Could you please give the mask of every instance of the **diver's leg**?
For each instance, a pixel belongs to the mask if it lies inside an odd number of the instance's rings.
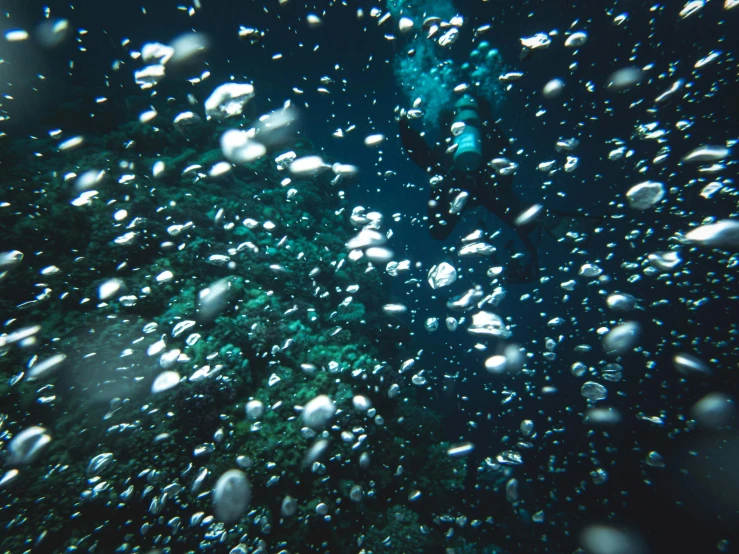
[[[513,186],[513,176],[506,176],[496,175],[495,194],[495,210],[491,210],[513,228],[515,219],[520,215],[524,208],[522,208],[522,202],[520,198],[516,193]]]
[[[539,277],[539,265],[538,250],[532,239],[536,226],[534,226],[529,230],[518,228],[516,230],[517,234],[524,245],[529,255],[532,275],[535,280]]]
[[[512,179],[507,177],[500,180],[495,188],[495,196],[488,197],[485,204],[488,210],[496,215],[505,223],[516,231],[518,236],[533,260],[536,261],[538,267],[538,252],[532,236],[538,228],[538,223],[535,221],[523,226],[517,226],[514,221],[523,212],[522,202],[513,189],[512,183]]]
[[[536,220],[522,226],[516,224],[516,219],[525,209],[521,200],[513,189],[513,180],[511,176],[497,176],[495,186],[491,193],[485,196],[483,203],[488,210],[498,216],[502,221],[515,230],[521,242],[524,246],[528,254],[528,261],[517,258],[511,259],[507,267],[507,277],[510,282],[525,282],[539,278],[539,261],[537,245],[534,241],[534,235],[540,231],[540,225]]]
[[[548,210],[542,221],[542,225],[546,232],[556,240],[561,240],[569,236],[577,241],[587,239],[602,222],[604,218],[603,216],[595,216],[573,212],[567,212],[555,210]]]
[[[451,234],[460,218],[460,214],[453,214],[449,212],[453,195],[451,190],[443,187],[439,187],[431,190],[427,211],[428,219],[429,232],[432,238],[436,240],[444,240]]]
[[[406,118],[400,119],[400,138],[405,152],[412,160],[417,165],[426,172],[439,171],[440,161],[418,131],[410,127],[410,121]]]
[[[515,218],[520,215],[520,211],[506,210],[498,204],[495,209],[490,210],[498,216],[501,220],[514,229],[520,241],[523,245],[527,253],[527,259],[522,259],[519,257],[512,258],[507,265],[507,277],[508,281],[513,283],[520,282],[525,282],[538,279],[540,272],[537,242],[533,239],[542,231],[539,223],[535,221],[522,226],[515,226]],[[520,201],[513,204],[520,208]]]

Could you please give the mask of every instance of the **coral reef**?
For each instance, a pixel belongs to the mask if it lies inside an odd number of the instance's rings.
[[[23,252],[23,262],[2,272],[0,301],[7,312],[23,309],[8,331],[38,323],[43,341],[21,347],[4,345],[0,359],[6,398],[15,408],[1,419],[8,438],[28,425],[43,425],[53,438],[41,457],[3,488],[2,524],[10,531],[1,543],[5,550],[22,552],[33,545],[112,552],[144,547],[180,551],[179,545],[248,544],[255,552],[280,546],[296,551],[304,544],[329,544],[345,552],[363,536],[368,548],[419,553],[432,544],[419,525],[431,526],[435,511],[443,509],[442,491],[460,487],[465,464],[445,457],[439,419],[414,400],[410,389],[400,399],[387,398],[387,359],[396,359],[409,330],[402,325],[383,326],[382,301],[390,284],[381,272],[347,259],[344,244],[352,234],[344,199],[333,193],[329,175],[293,176],[291,196],[280,184],[285,175],[267,156],[215,178],[205,170],[222,159],[215,141],[225,128],[211,122],[188,133],[138,124],[125,124],[69,153],[55,152],[52,140],[27,146],[46,151],[46,159],[10,176],[6,199],[13,208],[4,222],[5,243]],[[218,476],[238,465],[251,481],[253,500],[249,513],[230,529],[209,516],[211,491]],[[296,409],[320,394],[329,396],[340,410],[330,428],[315,431],[303,425]],[[21,369],[58,353],[66,357],[57,371],[34,382]],[[157,375],[175,369],[182,377],[174,388],[151,394]],[[211,287],[224,291],[224,304],[210,315],[201,300]],[[416,489],[430,501],[418,514],[403,505]],[[244,407],[249,400],[258,400],[265,409],[257,419],[247,417]],[[369,398],[375,406],[363,412],[351,407],[356,394]],[[297,499],[296,513],[285,515],[280,505],[287,496]],[[300,156],[315,150],[302,138],[290,147]],[[431,441],[411,449],[409,439],[421,431]],[[95,172],[92,187],[79,188],[80,177]],[[106,533],[108,526],[122,526],[128,533]],[[95,460],[109,459],[100,470],[93,468]],[[150,169],[161,163],[157,176]]]

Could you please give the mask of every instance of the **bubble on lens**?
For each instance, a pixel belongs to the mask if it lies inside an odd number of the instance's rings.
[[[693,405],[691,409],[691,415],[698,423],[707,428],[716,429],[728,425],[734,417],[736,410],[736,406],[732,397],[725,393],[719,392],[713,392],[704,396]]]
[[[217,520],[227,525],[231,525],[237,522],[246,511],[251,499],[251,487],[244,471],[233,469],[225,472],[218,480],[213,490],[213,501],[214,515]]]
[[[302,413],[302,418],[305,425],[312,429],[321,429],[329,423],[336,413],[336,405],[327,395],[319,395],[308,402],[304,407]]]
[[[603,337],[603,347],[608,354],[615,355],[622,355],[634,349],[640,337],[641,327],[637,322],[623,322],[612,329]]]

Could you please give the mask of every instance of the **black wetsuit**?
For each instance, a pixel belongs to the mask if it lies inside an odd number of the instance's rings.
[[[437,187],[431,187],[428,208],[429,232],[434,239],[443,240],[451,234],[462,214],[450,214],[451,204],[460,192],[465,191],[470,194],[464,210],[481,205],[515,230],[529,254],[532,277],[538,274],[538,255],[533,235],[538,229],[536,222],[523,226],[515,226],[514,221],[528,206],[523,204],[513,189],[513,175],[501,175],[487,163],[496,158],[509,158],[510,148],[508,141],[490,117],[486,117],[486,110],[481,103],[480,113],[482,121],[481,129],[483,150],[483,163],[476,172],[468,173],[457,170],[454,166],[451,154],[446,154],[444,149],[432,149],[417,130],[412,128],[407,118],[400,121],[400,137],[405,151],[418,166],[430,175],[444,177]]]

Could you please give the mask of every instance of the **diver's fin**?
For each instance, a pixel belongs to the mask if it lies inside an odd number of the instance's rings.
[[[563,216],[553,215],[544,219],[542,225],[548,234],[558,241],[564,239],[569,229],[570,218]]]
[[[559,241],[569,237],[574,240],[591,235],[595,228],[599,225],[603,218],[583,215],[558,212],[550,212],[541,223],[548,234]]]
[[[540,270],[537,259],[533,259],[529,256],[511,257],[506,265],[503,277],[505,284],[520,284],[527,283],[538,280],[540,275]]]

